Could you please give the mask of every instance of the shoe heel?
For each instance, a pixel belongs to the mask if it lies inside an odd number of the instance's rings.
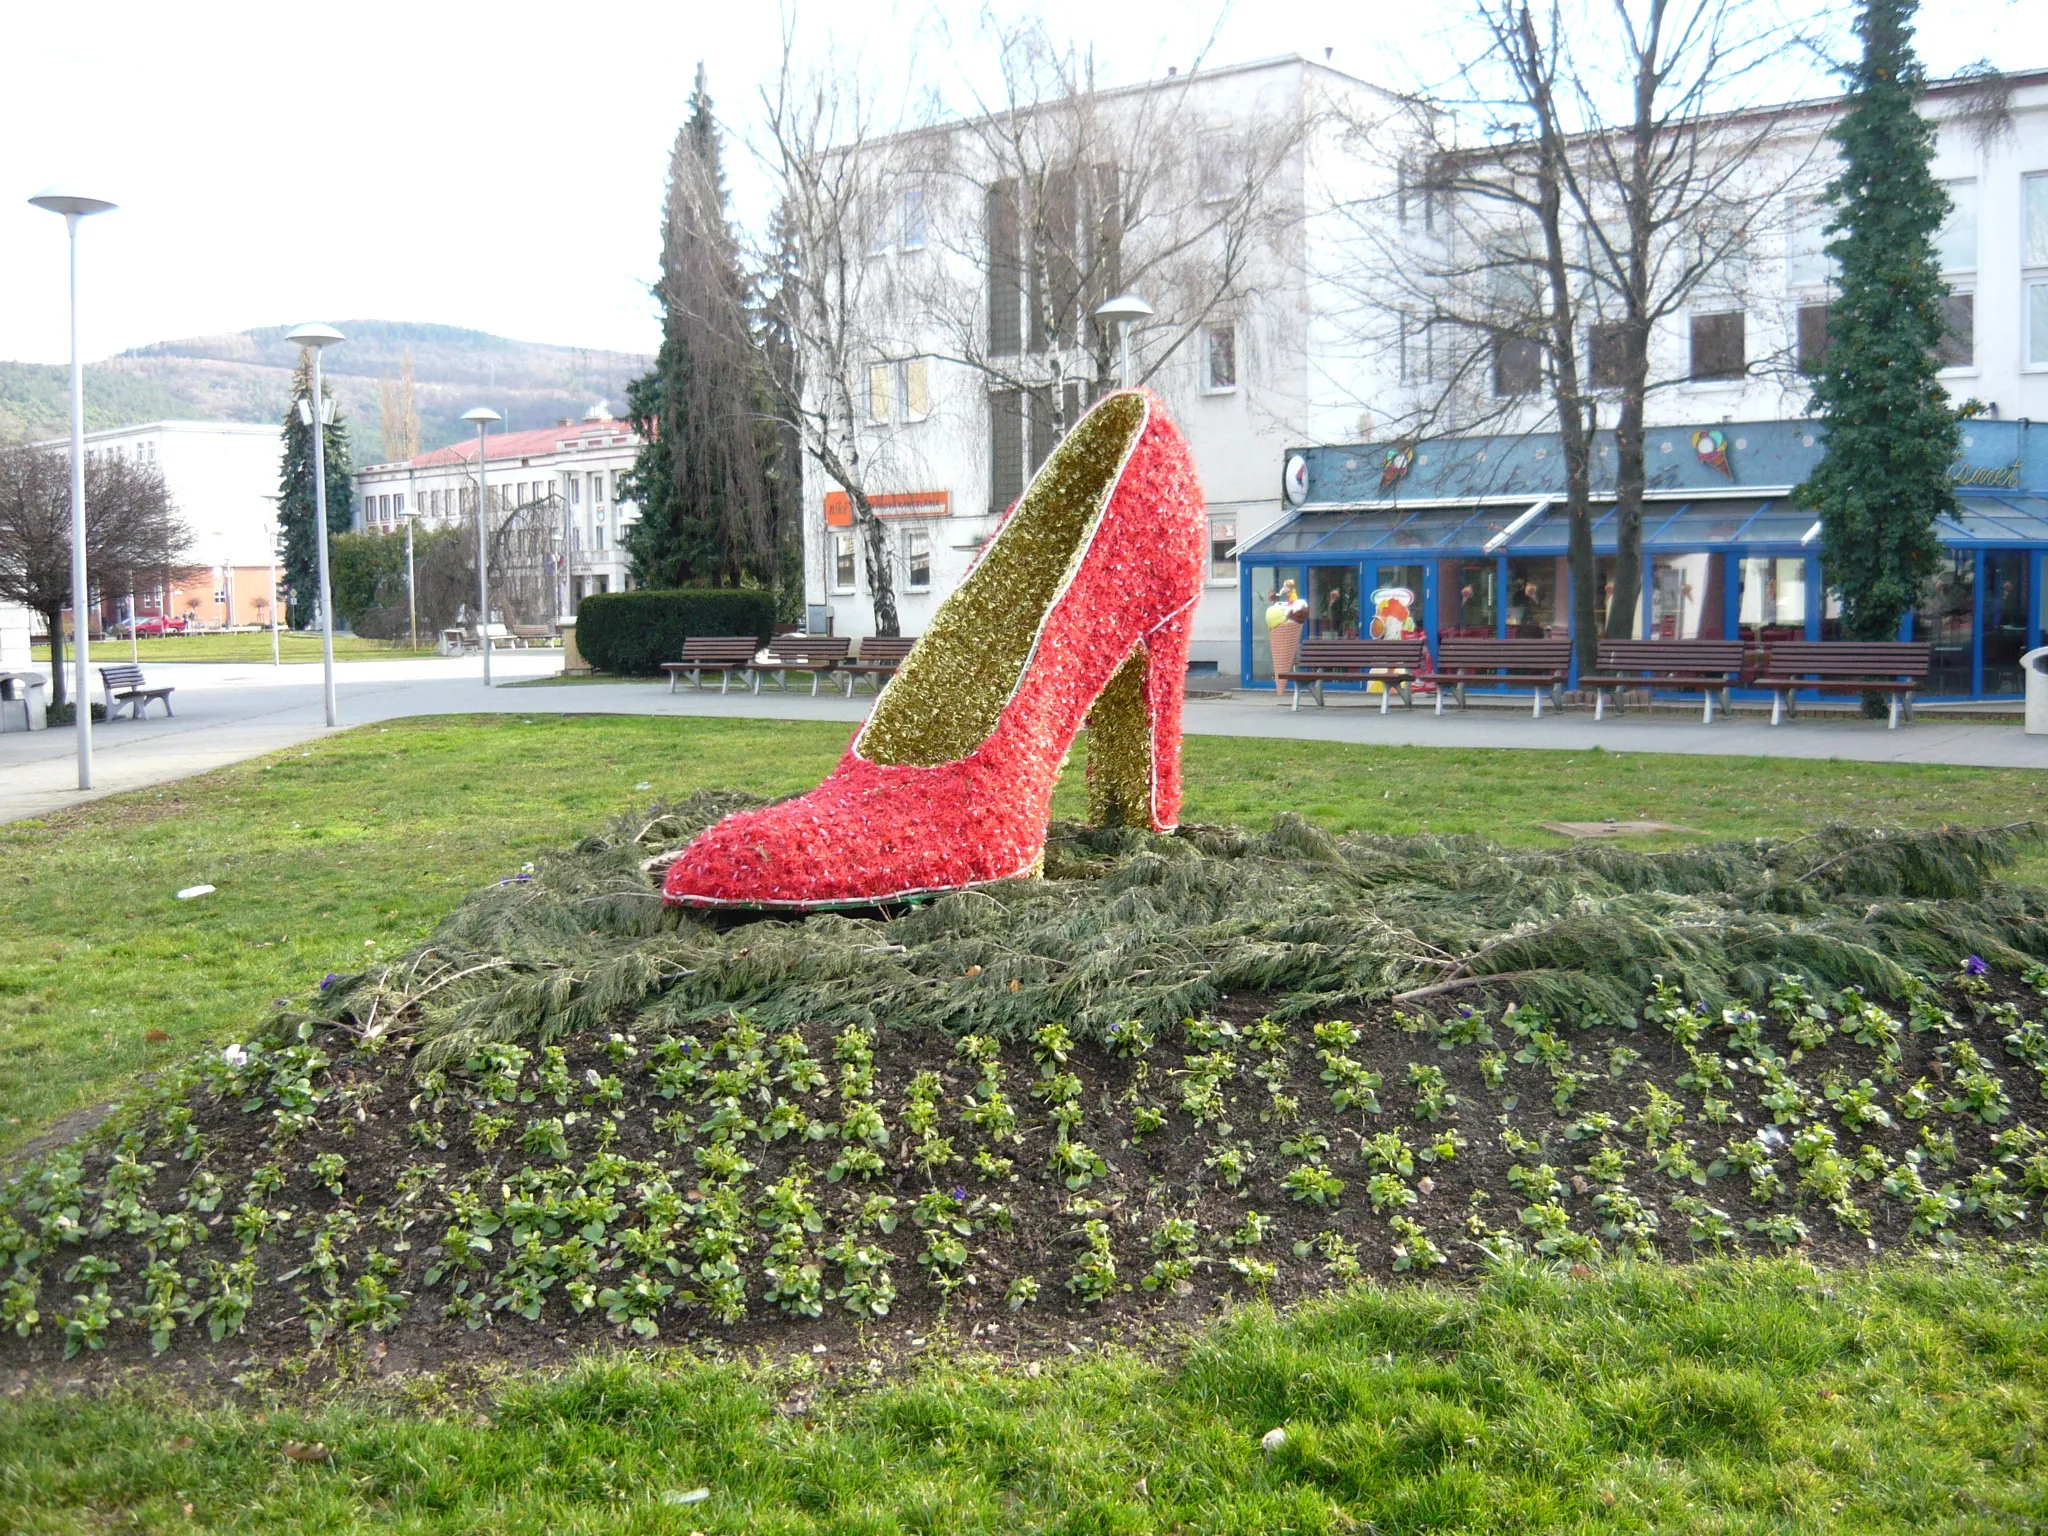
[[[1089,820],[1093,825],[1170,831],[1177,825],[1181,798],[1181,727],[1192,614],[1185,609],[1142,638],[1091,707],[1087,722],[1090,734],[1087,774]]]

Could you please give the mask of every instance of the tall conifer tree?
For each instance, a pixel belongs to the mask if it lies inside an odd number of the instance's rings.
[[[656,292],[663,311],[663,336],[653,372],[628,386],[628,409],[646,441],[630,487],[641,513],[626,538],[639,582],[648,585],[771,583],[774,576],[774,509],[768,474],[774,443],[761,418],[761,363],[751,330],[749,285],[727,217],[718,128],[700,63],[686,121],[673,147],[664,211],[662,273]]]
[[[1866,0],[1856,27],[1863,45],[1843,118],[1831,132],[1842,154],[1842,171],[1830,185],[1829,253],[1840,263],[1839,296],[1830,307],[1828,347],[1817,376],[1810,408],[1826,427],[1825,457],[1794,494],[1821,514],[1825,578],[1840,593],[1844,634],[1854,639],[1892,639],[1941,557],[1934,521],[1956,507],[1949,470],[1959,447],[1959,419],[1974,407],[1952,405],[1938,377],[1945,289],[1935,240],[1950,200],[1930,171],[1936,128],[1915,110],[1925,76],[1912,44],[1917,0]]]
[[[302,349],[284,422],[284,446],[278,507],[281,577],[289,597],[294,626],[309,623],[318,606],[318,586],[312,427],[301,422],[298,402],[311,398],[311,355]],[[337,410],[334,421],[324,428],[327,523],[330,534],[346,534],[352,527],[352,482],[346,424]]]

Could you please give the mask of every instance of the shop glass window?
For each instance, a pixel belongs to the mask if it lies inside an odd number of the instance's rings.
[[[1439,634],[1445,638],[1491,638],[1497,633],[1496,587],[1498,574],[1497,563],[1490,559],[1447,559],[1439,562]]]
[[[1305,590],[1304,570],[1298,566],[1254,565],[1244,568],[1240,579],[1250,587],[1252,652],[1251,659],[1251,677],[1254,682],[1272,683],[1274,676],[1269,630],[1265,617],[1266,608],[1281,597],[1284,582],[1293,581],[1298,594]]]
[[[1925,587],[1915,611],[1912,631],[1914,639],[1931,642],[1934,650],[1924,692],[1930,695],[1969,695],[1972,691],[1973,635],[1975,615],[1975,553],[1968,550],[1948,550]]]
[[[1323,639],[1359,639],[1360,609],[1360,576],[1357,566],[1315,567],[1310,568],[1308,597],[1311,609],[1308,637]]]
[[[1985,554],[1985,588],[1983,608],[1982,691],[1986,694],[2019,694],[2025,690],[2020,658],[2027,648],[2030,555],[2024,551],[1990,551]]]
[[[1661,639],[1722,639],[1722,592],[1720,573],[1724,558],[1704,552],[1655,556],[1652,567],[1650,637]]]
[[[1545,556],[1510,558],[1507,606],[1510,636],[1520,638],[1549,638],[1562,635],[1560,600],[1561,589],[1560,570],[1564,563],[1561,558]]]
[[[1739,561],[1738,627],[1740,639],[1754,641],[1791,640],[1805,638],[1807,562],[1804,557],[1749,557]]]

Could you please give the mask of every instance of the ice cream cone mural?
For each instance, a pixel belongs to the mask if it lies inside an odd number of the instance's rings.
[[[1718,471],[1733,480],[1733,473],[1728,454],[1728,441],[1725,433],[1717,428],[1696,430],[1691,437],[1691,443],[1701,464]]]
[[[1298,651],[1300,639],[1310,613],[1308,603],[1299,596],[1295,582],[1291,579],[1284,582],[1279,590],[1273,593],[1265,613],[1277,692],[1284,693],[1286,685],[1278,679],[1293,668]]]

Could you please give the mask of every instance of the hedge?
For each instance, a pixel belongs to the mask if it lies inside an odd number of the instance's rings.
[[[661,663],[678,659],[685,638],[752,634],[764,645],[774,633],[775,609],[773,595],[766,590],[684,589],[595,594],[583,598],[578,606],[576,634],[578,651],[595,668],[619,674],[651,674],[659,671]]]

